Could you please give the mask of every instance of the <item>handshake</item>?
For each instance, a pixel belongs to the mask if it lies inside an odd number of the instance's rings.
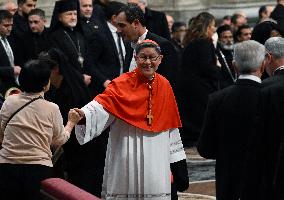
[[[71,108],[68,114],[68,121],[74,124],[77,124],[80,120],[84,118],[85,116],[84,112],[81,109],[75,108],[72,109]]]

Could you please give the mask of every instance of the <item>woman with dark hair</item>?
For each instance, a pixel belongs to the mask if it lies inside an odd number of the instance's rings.
[[[284,33],[281,28],[275,21],[271,19],[271,20],[264,21],[260,23],[255,26],[252,32],[251,40],[254,40],[264,45],[266,41],[267,40],[271,37],[283,37],[284,35]],[[263,80],[269,77],[269,76],[266,71],[262,74],[262,75],[261,79]]]
[[[52,48],[47,52],[43,53],[39,56],[39,59],[46,62],[50,65],[51,69],[51,85],[53,86],[51,90],[48,94],[48,100],[52,101],[58,105],[63,116],[64,121],[66,121],[68,112],[70,108],[76,107],[84,105],[91,100],[91,96],[90,96],[88,88],[84,82],[81,78],[81,74],[75,69],[71,65],[68,61],[68,59],[64,53],[60,49]]]
[[[281,29],[279,25],[273,21],[272,20],[268,20],[263,22],[262,22],[256,25],[254,28],[252,32],[251,40],[254,40],[264,45],[265,41],[271,37],[283,37],[284,35],[284,34]]]
[[[198,139],[203,121],[204,114],[206,107],[209,94],[219,89],[220,68],[217,63],[215,52],[215,48],[212,41],[212,37],[216,30],[215,25],[215,20],[214,16],[206,12],[202,12],[194,18],[192,20],[185,38],[185,48],[181,68],[181,75],[178,80],[177,95],[183,127],[181,129],[181,135],[185,146],[190,146],[194,145]]]
[[[151,40],[143,40],[136,48],[136,60],[137,66],[133,71],[123,74],[111,82],[103,93],[96,96],[94,100],[89,103],[81,109],[76,109],[86,120],[86,125],[76,126],[76,135],[79,143],[84,145],[94,138],[100,135],[104,129],[110,126],[109,138],[108,142],[103,184],[102,199],[144,199],[167,200],[171,200],[171,182],[170,177],[172,172],[178,191],[182,191],[188,188],[188,180],[186,158],[178,128],[181,126],[177,107],[172,89],[168,81],[162,76],[155,72],[162,60],[161,50],[157,43]]]
[[[63,120],[57,105],[44,99],[44,93],[49,89],[50,83],[50,78],[51,70],[47,64],[38,60],[32,60],[25,64],[19,76],[19,81],[21,88],[24,92],[19,94],[8,96],[4,103],[0,113],[0,120],[1,124],[0,135],[0,142],[1,146],[0,153],[0,199],[22,199],[39,200],[40,184],[41,181],[52,176],[51,170],[53,166],[51,158],[52,154],[50,148],[51,145],[59,146],[63,144],[67,141],[74,126],[81,119],[76,111],[71,110],[68,115],[68,121],[65,127],[63,125]]]

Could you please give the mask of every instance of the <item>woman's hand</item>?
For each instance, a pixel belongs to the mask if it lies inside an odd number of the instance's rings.
[[[77,124],[84,116],[84,112],[81,110],[77,108],[73,108],[75,109],[70,109],[69,113],[68,114],[68,121],[70,121],[72,123]]]

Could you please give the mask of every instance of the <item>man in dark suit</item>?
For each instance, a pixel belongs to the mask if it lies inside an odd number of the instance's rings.
[[[284,31],[284,0],[277,0],[277,4],[273,11],[272,12],[270,16],[270,18],[271,18],[277,21],[277,24],[282,28],[280,29]]]
[[[11,34],[8,38],[14,53],[15,57],[15,64],[19,65],[19,64],[23,63],[22,53],[23,45],[22,47],[22,42],[25,38],[24,39],[25,34],[29,31],[28,16],[29,12],[36,7],[37,0],[17,0],[18,7],[18,11],[14,14],[13,19],[13,26]]]
[[[45,13],[43,10],[36,8],[31,11],[28,16],[29,27],[30,29],[24,36],[25,40],[21,41],[23,47],[29,47],[22,51],[22,61],[21,65],[28,61],[29,60],[33,59],[37,59],[40,53],[44,51],[45,52],[47,52],[51,47],[51,42],[48,28],[45,27],[46,20],[45,17]]]
[[[265,47],[267,48],[268,52],[267,56],[269,61],[266,68],[266,71],[269,76],[269,78],[263,80],[263,87],[265,87],[281,81],[284,80],[284,70],[282,70],[283,68],[284,63],[283,62],[283,58],[281,54],[276,52],[272,52],[270,49],[274,48],[270,46],[274,44],[269,41],[282,41],[282,39],[277,37],[272,38],[274,39],[269,40],[268,39],[266,44],[265,42]],[[281,50],[280,48],[279,50]]]
[[[92,75],[93,82],[91,85],[91,91],[93,94],[93,96],[104,91],[104,90],[111,80],[117,77],[121,74],[128,71],[125,65],[125,59],[126,51],[130,51],[130,45],[125,45],[124,42],[119,34],[117,34],[116,13],[122,7],[126,5],[119,2],[112,1],[106,6],[105,13],[107,21],[107,27],[102,29],[97,30],[91,37],[89,42],[89,46],[86,57],[86,66],[88,73]]]
[[[240,193],[243,180],[243,173],[245,169],[246,154],[249,149],[247,145],[250,138],[250,131],[254,128],[252,123],[257,111],[259,99],[261,81],[260,77],[264,69],[265,47],[261,44],[255,41],[250,40],[245,42],[240,43],[235,46],[235,53],[234,55],[235,65],[240,74],[235,84],[224,89],[211,94],[209,98],[205,119],[198,144],[198,151],[203,158],[216,159],[216,166],[215,170],[216,176],[216,195],[218,200],[236,200],[240,198]]]
[[[153,40],[158,43],[161,49],[163,55],[163,59],[157,71],[159,73],[167,78],[173,86],[175,83],[175,75],[177,71],[178,66],[178,56],[176,51],[174,47],[170,41],[151,32],[146,29],[146,25],[144,15],[142,10],[138,6],[133,4],[129,4],[129,5],[122,8],[117,15],[118,32],[121,32],[123,38],[126,40],[131,42],[131,46],[135,48],[137,42],[147,39]],[[126,55],[126,64],[129,68],[129,72],[137,66],[134,58],[135,53],[133,50],[130,54]]]
[[[83,35],[87,41],[89,40],[91,35],[96,31],[102,28],[101,25],[102,25],[102,21],[92,16],[94,10],[93,8],[93,4],[92,0],[79,0],[80,4],[80,13],[79,22],[82,29]]]
[[[146,0],[128,0],[128,3],[133,3],[139,6],[143,12],[144,13],[145,21],[146,28],[151,32],[155,34],[165,38],[168,40],[172,39],[171,38],[170,31],[168,27],[168,24],[166,16],[163,12],[156,11],[149,8],[148,7],[148,1]]]
[[[252,150],[248,158],[249,163],[247,165],[248,173],[246,174],[247,180],[244,186],[243,197],[245,200],[249,199],[268,200],[283,199],[283,182],[284,184],[283,175],[283,144],[284,136],[283,132],[284,94],[284,38],[278,37],[272,37],[265,42],[266,52],[267,50],[266,61],[266,71],[271,77],[263,81],[263,87],[261,92],[260,106],[257,123],[257,129],[252,138],[250,145]]]
[[[13,23],[13,17],[11,13],[8,12],[10,11],[4,10],[0,10],[0,63],[0,93],[4,96],[6,92],[10,87],[14,87],[16,86],[15,79],[19,74],[21,69],[19,66],[14,66],[14,59],[13,52],[11,48],[7,39],[7,36],[9,36],[12,29]]]

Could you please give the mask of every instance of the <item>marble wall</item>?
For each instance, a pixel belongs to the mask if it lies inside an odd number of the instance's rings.
[[[189,18],[203,11],[207,11],[213,14],[217,19],[221,19],[225,15],[230,15],[237,11],[242,10],[246,13],[249,18],[255,18],[258,14],[258,10],[261,5],[270,4],[275,5],[277,0],[148,0],[149,6],[154,9],[163,11],[174,16],[175,20],[178,20],[187,22]],[[38,0],[37,6],[45,10],[48,17],[48,21],[51,15],[55,0]],[[127,0],[119,0],[125,2]]]
[[[221,19],[224,15],[232,15],[235,11],[243,10],[249,18],[256,18],[258,15],[258,10],[260,6],[268,4],[275,5],[277,1],[275,0],[157,0],[159,1],[153,0],[148,0],[150,6],[155,9],[161,10],[174,16],[176,20],[186,21],[190,18],[203,11],[207,11],[213,14],[217,19]]]

